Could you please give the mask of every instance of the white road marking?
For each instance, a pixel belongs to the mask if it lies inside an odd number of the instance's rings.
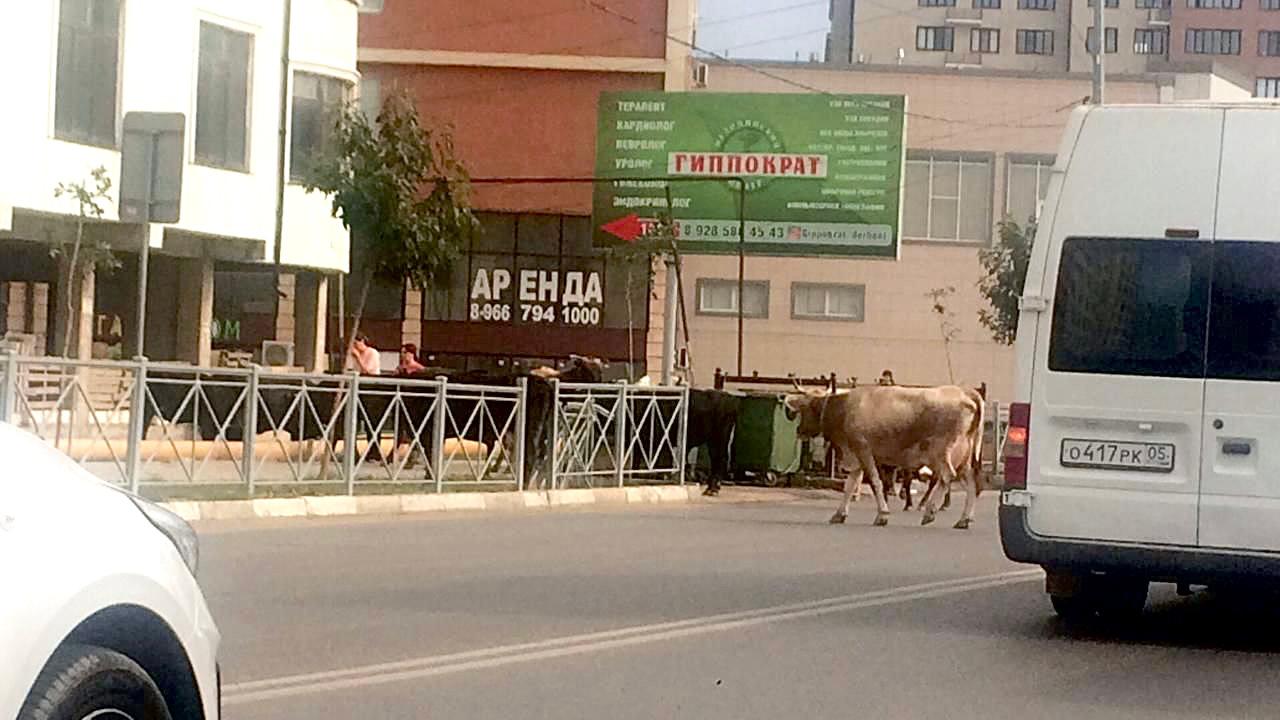
[[[344,669],[303,674],[232,684],[223,687],[223,705],[229,706],[268,701],[303,695],[352,689],[581,654],[732,630],[790,620],[933,598],[1027,582],[1044,577],[1042,570],[1032,569],[891,588],[824,599],[599,632]]]

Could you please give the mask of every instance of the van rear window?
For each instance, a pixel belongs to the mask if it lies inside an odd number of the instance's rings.
[[[1214,269],[1208,364],[1208,377],[1237,380],[1280,381],[1280,244],[1272,242],[1245,242],[1227,241],[1214,243]]]
[[[1207,242],[1160,239],[1144,240],[1097,238],[1069,238],[1064,242],[1055,297],[1048,366],[1054,371],[1105,374],[1180,377],[1203,377],[1212,252]]]

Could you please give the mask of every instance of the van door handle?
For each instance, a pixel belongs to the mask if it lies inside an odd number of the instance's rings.
[[[1251,454],[1251,445],[1246,442],[1224,442],[1222,445],[1222,452],[1226,455],[1239,455],[1246,456]]]

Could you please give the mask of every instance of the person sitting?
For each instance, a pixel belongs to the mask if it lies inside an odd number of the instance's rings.
[[[381,366],[379,352],[369,342],[366,335],[358,335],[354,340],[351,351],[351,356],[359,373],[363,375],[379,375]]]
[[[892,386],[896,384],[892,371],[885,368],[877,382],[878,385],[887,386]]]
[[[400,350],[400,362],[396,369],[396,375],[401,376],[414,376],[426,370],[426,367],[418,361],[417,357],[418,353],[418,349],[416,345],[412,343],[405,343]]]

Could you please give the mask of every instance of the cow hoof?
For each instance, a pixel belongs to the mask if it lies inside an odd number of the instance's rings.
[[[829,524],[844,524],[846,521],[846,515],[839,513],[837,513],[830,518]]]
[[[872,525],[876,527],[881,527],[889,525],[889,513],[878,513]]]
[[[921,525],[926,526],[933,523],[937,517],[931,513],[926,513],[922,518]]]
[[[954,529],[961,530],[966,530],[970,529],[971,525],[971,521],[967,519],[962,518],[954,525]]]
[[[710,497],[718,495],[718,490],[709,487],[703,490],[702,496]]]

